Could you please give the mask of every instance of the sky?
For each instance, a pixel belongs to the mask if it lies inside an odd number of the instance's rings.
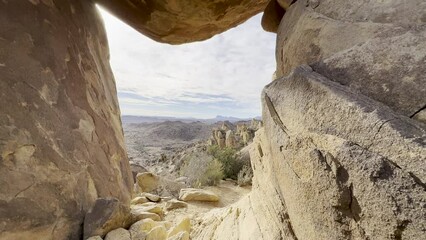
[[[275,34],[264,32],[260,24],[261,14],[257,15],[240,25],[208,40],[181,45],[169,45],[156,42],[141,34],[105,11],[101,9],[101,13],[104,19],[110,50],[110,62],[116,81],[121,115],[165,116],[179,117],[212,118],[218,115],[245,118],[261,116],[260,94],[263,87],[272,80],[272,75],[275,69]]]

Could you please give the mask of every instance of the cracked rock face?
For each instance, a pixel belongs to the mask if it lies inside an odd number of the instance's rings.
[[[276,53],[277,63],[277,77],[284,76],[301,64],[308,64],[317,72],[334,81],[339,83],[388,106],[398,113],[410,117],[414,116],[418,111],[426,106],[426,2],[422,0],[395,0],[380,2],[373,0],[363,1],[329,0],[314,1],[310,0],[299,0],[288,9],[282,20],[279,28]]]
[[[240,24],[252,16],[262,11],[267,6],[268,0],[176,0],[129,0],[125,1],[121,0],[96,0],[100,5],[106,8],[121,19],[143,34],[159,42],[174,44],[178,44],[204,40]]]
[[[94,4],[89,1],[77,1],[57,0],[53,1],[0,1],[0,103],[0,223],[0,239],[79,239],[84,215],[98,197],[115,197],[125,203],[129,202],[132,177],[124,146],[119,110],[114,79],[108,62],[109,54],[105,32]]]
[[[308,66],[297,67],[288,77],[276,80],[265,88],[263,95],[263,115],[264,127],[256,133],[255,141],[251,146],[251,158],[255,176],[253,190],[250,195],[225,210],[215,210],[205,217],[195,235],[195,239],[377,239],[422,239],[426,223],[426,214],[423,210],[426,203],[426,169],[424,164],[426,153],[426,131],[420,124],[413,120],[397,114],[387,107],[334,82],[315,72]]]
[[[262,102],[264,127],[257,131],[250,153],[254,172],[253,189],[250,195],[224,210],[215,210],[206,215],[194,233],[195,239],[349,239],[424,239],[426,224],[426,130],[424,119],[426,88],[425,68],[426,52],[426,3],[421,0],[408,1],[398,0],[383,1],[299,0],[287,8],[279,26],[276,52],[277,62],[277,79],[264,88]],[[273,31],[274,15],[264,17]]]

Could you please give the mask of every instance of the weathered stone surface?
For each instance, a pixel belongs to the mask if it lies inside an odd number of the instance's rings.
[[[193,235],[195,239],[417,239],[422,238],[426,224],[426,213],[423,209],[426,203],[425,183],[426,179],[426,133],[422,125],[411,119],[397,114],[386,106],[322,76],[306,66],[297,68],[289,77],[276,80],[265,88],[262,98],[264,127],[257,133],[251,153],[252,162],[255,175],[252,193],[228,209],[212,211]]]
[[[133,199],[132,198],[131,204],[134,205],[143,204],[149,202],[149,200],[144,196],[140,197],[137,197]]]
[[[110,198],[101,198],[97,199],[93,207],[87,213],[85,217],[84,226],[84,237],[85,239],[92,236],[99,236],[103,237],[107,233],[114,229],[121,228],[128,228],[132,222],[132,218],[130,214],[130,208],[126,205],[123,204],[116,199]]]
[[[265,9],[262,18],[261,23],[262,27],[265,31],[277,33],[278,27],[284,14],[285,14],[285,8],[281,7],[277,0],[271,0]]]
[[[149,218],[135,222],[137,223],[132,224],[130,228],[129,227],[129,231],[131,235],[131,239],[134,240],[145,240],[146,238],[147,233],[154,227],[158,225],[159,223]]]
[[[119,228],[111,231],[106,235],[104,240],[131,240],[130,232],[128,230],[121,228]]]
[[[166,230],[170,228],[171,226],[170,222],[166,222],[166,221],[161,222],[155,221],[151,219],[144,219],[142,220],[137,222],[132,225],[129,229],[131,236],[132,240],[145,240],[146,237],[149,232],[154,228],[158,226],[163,226]]]
[[[426,105],[426,16],[426,2],[422,0],[405,1],[401,0],[391,0],[384,3],[373,0],[363,1],[330,0],[314,1],[300,0],[291,6],[286,12],[279,28],[276,53],[277,63],[277,76],[281,77],[286,75],[296,67],[302,64],[309,64],[317,72],[334,81],[346,86],[387,105],[398,113],[410,117]]]
[[[292,75],[271,84],[265,89],[263,98],[265,129],[265,137],[270,140],[270,146],[261,146],[264,152],[269,152],[272,166],[281,173],[277,180],[278,191],[283,197],[295,235],[302,239],[308,239],[314,236],[318,239],[368,238],[372,239],[399,238],[413,239],[420,238],[426,225],[426,212],[419,211],[426,203],[424,183],[426,179],[425,157],[426,153],[426,132],[414,121],[396,114],[385,106],[331,81],[307,68],[297,68]]]
[[[189,234],[191,230],[191,223],[189,218],[185,217],[186,218],[181,219],[177,225],[170,229],[167,236],[169,237],[169,238],[179,234],[179,236],[181,232],[186,232]]]
[[[53,1],[0,1],[0,100],[2,104],[0,112],[0,239],[79,239],[82,232],[81,226],[86,212],[98,197],[112,196],[129,203],[132,180],[124,144],[114,78],[109,65],[109,52],[103,26],[94,3],[81,0],[70,1],[64,0]]]
[[[87,239],[88,240],[104,240],[99,236],[94,236]]]
[[[159,225],[155,227],[150,230],[147,235],[146,240],[166,240],[167,238],[167,232],[165,227],[161,225]]]
[[[164,214],[162,209],[161,206],[157,205],[143,206],[145,205],[135,205],[137,206],[132,206],[131,209],[137,211],[142,212],[146,212],[155,213],[161,216],[162,215]]]
[[[185,188],[180,190],[179,199],[183,201],[204,201],[215,202],[219,201],[219,196],[212,192],[207,190],[191,188]]]
[[[141,173],[137,174],[136,179],[136,181],[138,185],[141,192],[149,192],[154,190],[160,186],[160,177],[150,172],[143,172],[145,173]]]
[[[190,239],[190,235],[189,233],[185,231],[182,231],[173,236],[168,238],[168,240],[188,240]]]
[[[188,206],[188,204],[186,202],[180,201],[176,199],[172,199],[170,200],[166,203],[165,208],[168,212],[169,211],[180,208],[184,208]]]
[[[161,200],[160,196],[153,194],[147,193],[142,194],[150,201],[153,202],[160,202]]]
[[[142,210],[144,209],[136,208],[132,208],[131,210],[131,214],[133,221],[139,221],[145,219],[151,219],[155,221],[161,221],[161,217],[158,214],[150,212],[144,211]]]
[[[151,0],[143,1],[97,0],[97,2],[137,30],[147,36],[157,41],[175,44],[204,40],[235,26],[243,22],[252,16],[262,11],[268,2],[268,0],[212,0],[208,1],[198,0],[179,0],[167,1]]]
[[[132,174],[134,182],[138,181],[136,179],[137,174],[140,173],[148,172],[149,171],[145,168],[139,165],[134,163],[130,163],[130,167]]]

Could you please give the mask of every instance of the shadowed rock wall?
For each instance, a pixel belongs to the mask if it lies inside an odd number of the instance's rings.
[[[162,0],[129,0],[125,1],[119,0],[97,0],[101,6],[107,9],[131,26],[140,32],[156,41],[173,44],[178,44],[204,40],[238,25],[257,13],[262,12],[269,0]]]
[[[79,239],[84,214],[97,197],[112,196],[124,202],[129,202],[132,183],[131,174],[124,146],[123,136],[114,78],[109,65],[109,53],[107,41],[102,22],[94,4],[84,0],[70,0],[22,1],[0,1],[0,90],[0,239]]]

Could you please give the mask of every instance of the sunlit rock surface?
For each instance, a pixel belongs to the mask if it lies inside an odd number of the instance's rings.
[[[418,122],[397,114],[386,106],[336,83],[315,72],[309,66],[297,67],[290,76],[275,81],[266,87],[262,96],[264,127],[257,132],[251,151],[252,164],[255,176],[252,194],[230,207],[213,211],[205,217],[195,233],[195,239],[419,239],[423,237],[426,224],[426,212],[422,211],[426,203],[425,185],[426,177],[425,159],[426,153],[426,132]]]
[[[114,197],[125,203],[129,203],[132,178],[125,150],[114,78],[108,62],[109,52],[104,28],[95,5],[89,1],[78,0],[70,1],[61,0],[53,1],[25,1],[0,1],[0,157],[0,239],[80,239],[84,214],[98,197]]]
[[[347,86],[356,91],[388,106],[398,113],[410,117],[426,106],[426,2],[422,0],[392,0],[383,2],[374,0],[362,1],[332,0],[313,1],[299,0],[288,9],[279,28],[276,53],[277,65],[277,77],[284,76],[301,64],[309,64],[315,71],[340,84]]]

